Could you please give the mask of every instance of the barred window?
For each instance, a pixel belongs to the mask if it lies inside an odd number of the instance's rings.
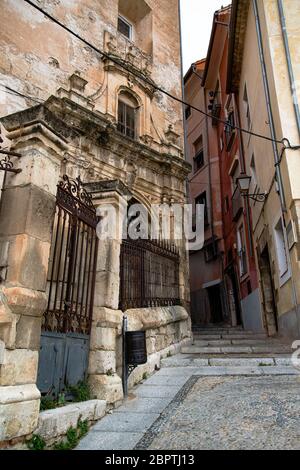
[[[122,92],[119,96],[118,103],[118,131],[124,135],[135,140],[137,131],[138,104],[135,98],[126,92]]]

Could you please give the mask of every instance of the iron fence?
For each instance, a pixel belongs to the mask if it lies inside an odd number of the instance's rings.
[[[120,270],[120,297],[119,308],[124,311],[130,308],[136,308],[177,305],[180,304],[179,285],[179,253],[177,248],[172,244],[167,241],[147,240],[124,240],[121,247]]]

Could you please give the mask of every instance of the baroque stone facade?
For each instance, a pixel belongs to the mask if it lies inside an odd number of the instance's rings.
[[[185,203],[185,180],[190,167],[183,158],[182,106],[155,89],[159,85],[176,96],[181,97],[181,66],[179,38],[178,0],[101,1],[89,0],[39,2],[39,6],[104,52],[104,57],[38,12],[28,4],[5,0],[2,6],[0,77],[1,95],[0,105],[1,123],[11,150],[20,154],[20,158],[14,158],[14,166],[22,172],[6,174],[0,208],[0,297],[0,440],[5,442],[31,435],[38,427],[40,392],[36,386],[42,317],[48,301],[49,262],[56,202],[57,183],[65,173],[72,178],[79,176],[92,196],[95,208],[111,202],[119,210],[126,205],[127,197],[132,197],[149,209],[152,203]],[[121,329],[123,313],[119,309],[120,261],[121,238],[99,243],[96,274],[88,372],[94,398],[116,404],[123,396],[121,378]],[[148,363],[135,371],[131,383],[140,380],[144,372],[151,372],[159,363],[160,357],[177,348],[190,337],[190,322],[185,307],[189,301],[187,285],[188,268],[185,247],[183,242],[179,247],[180,253],[179,277],[181,306],[129,310],[129,329],[146,330]],[[134,109],[134,125],[128,134],[126,124],[120,127],[120,102]],[[125,19],[130,28],[130,39],[118,32],[118,18]]]

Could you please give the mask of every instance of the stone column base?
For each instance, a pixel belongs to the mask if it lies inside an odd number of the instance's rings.
[[[4,441],[8,441],[15,438],[31,434],[37,426],[39,414],[40,400],[40,393],[35,384],[25,384],[27,385],[9,386],[0,386],[0,442]]]
[[[116,374],[110,376],[108,375],[89,375],[89,383],[91,388],[91,392],[92,398],[96,399],[105,400],[108,404],[112,404],[117,402],[123,399],[123,394],[122,381],[120,377]]]

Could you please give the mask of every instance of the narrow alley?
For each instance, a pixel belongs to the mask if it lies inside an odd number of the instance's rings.
[[[161,369],[131,391],[126,401],[111,414],[107,415],[94,426],[78,446],[78,450],[126,450],[167,449],[171,450],[238,449],[300,449],[300,408],[299,389],[300,383],[299,372],[291,364],[291,344],[282,340],[267,338],[262,334],[255,334],[238,327],[234,328],[223,327],[207,327],[195,333],[193,344],[183,347],[181,353],[175,356],[166,358],[161,361]]]

